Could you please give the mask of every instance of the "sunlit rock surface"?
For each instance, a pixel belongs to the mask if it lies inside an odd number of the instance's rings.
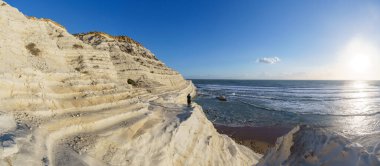
[[[249,149],[237,144],[228,137],[217,133],[213,126],[206,118],[201,108],[195,104],[190,109],[185,104],[186,94],[195,94],[194,85],[185,79],[177,72],[169,68],[139,43],[127,37],[117,37],[98,32],[73,35],[69,34],[64,27],[48,19],[40,19],[25,16],[16,9],[0,0],[0,139],[0,165],[195,165],[251,165],[257,162],[260,156],[254,153]]]

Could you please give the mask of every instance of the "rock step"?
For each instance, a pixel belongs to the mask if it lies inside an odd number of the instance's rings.
[[[126,112],[123,110],[117,114],[113,111],[107,114],[104,112],[100,115],[92,115],[96,117],[93,117],[86,116],[85,119],[81,118],[74,118],[66,119],[63,121],[57,121],[50,125],[44,126],[42,128],[49,133],[46,137],[46,143],[43,141],[40,142],[44,143],[47,148],[49,159],[54,160],[53,146],[60,140],[67,137],[81,133],[90,133],[105,129],[117,124],[118,124],[131,118],[136,118],[134,117],[144,115],[148,116],[148,109],[141,109],[136,111],[130,111]]]
[[[120,100],[124,100],[131,97],[133,91],[127,91],[125,90],[121,91],[117,91],[114,89],[110,90],[88,91],[77,92],[75,93],[66,93],[66,95],[61,94],[49,93],[44,93],[40,92],[32,94],[29,92],[16,92],[9,97],[4,97],[1,103],[7,103],[6,106],[10,108],[16,108],[20,111],[21,110],[31,110],[51,108],[55,106],[55,101],[60,101],[60,106],[65,106],[81,107],[89,105],[93,105],[105,103],[110,102],[115,102]]]
[[[111,103],[104,103],[96,104],[88,106],[80,107],[59,107],[54,110],[42,110],[31,112],[30,113],[35,115],[38,116],[44,116],[48,117],[54,115],[59,115],[67,113],[79,113],[92,112],[96,112],[102,110],[107,110],[117,108],[126,107],[126,106],[138,103],[140,103],[139,99],[136,97],[134,98],[130,98],[113,102]]]

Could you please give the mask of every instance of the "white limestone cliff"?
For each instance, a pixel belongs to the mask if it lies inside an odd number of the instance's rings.
[[[72,35],[62,26],[49,19],[40,19],[25,16],[15,8],[0,0],[0,165],[138,165],[226,165],[230,166],[259,165],[379,165],[378,154],[368,152],[363,148],[336,134],[303,126],[297,127],[285,136],[278,139],[276,145],[264,157],[243,146],[237,144],[229,137],[219,134],[205,116],[200,106],[193,104],[190,108],[185,105],[186,94],[195,95],[195,87],[191,82],[186,80],[177,72],[169,68],[139,43],[125,36],[113,36],[99,32],[94,32]]]
[[[375,166],[380,165],[378,157],[375,153],[369,152],[359,144],[351,142],[347,139],[339,134],[321,129],[317,129],[306,126],[297,126],[286,135],[277,139],[276,145],[266,153],[264,157],[259,160],[258,166],[278,165],[289,166],[298,165],[317,166],[321,165],[332,166]]]
[[[195,94],[195,87],[191,82],[186,80],[177,72],[167,67],[148,50],[138,43],[127,37],[117,37],[97,32],[74,35],[68,33],[65,28],[50,20],[25,16],[15,8],[0,0],[0,142],[0,165],[195,165],[254,165],[261,156],[243,146],[236,144],[231,138],[217,133],[213,126],[206,118],[201,108],[195,104],[189,109],[185,104],[186,94]]]

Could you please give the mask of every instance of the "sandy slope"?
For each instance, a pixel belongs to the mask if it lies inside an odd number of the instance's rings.
[[[227,136],[218,134],[211,123],[206,119],[201,108],[195,103],[191,109],[184,105],[187,93],[194,95],[195,89],[192,83],[183,79],[180,74],[167,67],[148,50],[128,37],[115,37],[102,33],[91,33],[74,36],[70,34],[60,25],[50,20],[27,17],[14,8],[0,0],[0,146],[0,165],[251,165],[257,162],[260,156],[245,147],[238,145]],[[128,84],[128,79],[135,81]]]

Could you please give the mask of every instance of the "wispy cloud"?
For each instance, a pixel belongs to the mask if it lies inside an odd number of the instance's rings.
[[[255,61],[258,63],[273,64],[275,64],[281,61],[280,58],[276,57],[262,57],[264,58],[260,58]]]

